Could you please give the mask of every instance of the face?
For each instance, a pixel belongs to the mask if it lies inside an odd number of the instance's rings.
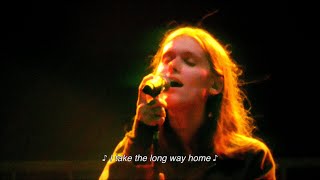
[[[176,82],[177,86],[182,86],[180,87],[170,87],[169,90],[162,93],[162,96],[164,96],[168,105],[167,109],[180,107],[181,108],[185,108],[188,106],[192,108],[200,103],[205,103],[209,92],[209,88],[212,87],[213,81],[212,74],[209,63],[204,51],[198,42],[194,39],[188,36],[178,36],[167,44],[164,48],[162,55],[162,60],[157,69],[157,73],[164,75],[172,81]]]

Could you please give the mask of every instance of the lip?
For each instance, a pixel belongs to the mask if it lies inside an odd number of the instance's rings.
[[[182,85],[181,88],[183,85],[183,84],[178,78],[169,76],[168,78],[170,81],[171,83],[172,81]]]

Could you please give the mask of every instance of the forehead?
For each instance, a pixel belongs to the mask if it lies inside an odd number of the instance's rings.
[[[173,51],[178,53],[181,52],[188,52],[197,55],[203,56],[205,53],[203,49],[199,43],[193,38],[189,36],[183,35],[174,38],[164,45],[163,54],[167,52],[168,51]]]

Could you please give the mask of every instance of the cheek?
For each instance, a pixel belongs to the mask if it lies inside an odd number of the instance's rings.
[[[192,79],[192,85],[196,86],[194,87],[203,88],[209,88],[210,86],[210,72],[209,72],[206,70],[198,70],[197,72],[190,74],[190,79]]]

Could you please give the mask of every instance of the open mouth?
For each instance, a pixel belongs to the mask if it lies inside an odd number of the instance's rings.
[[[181,87],[184,85],[182,83],[177,81],[171,80],[170,83],[170,87]]]

